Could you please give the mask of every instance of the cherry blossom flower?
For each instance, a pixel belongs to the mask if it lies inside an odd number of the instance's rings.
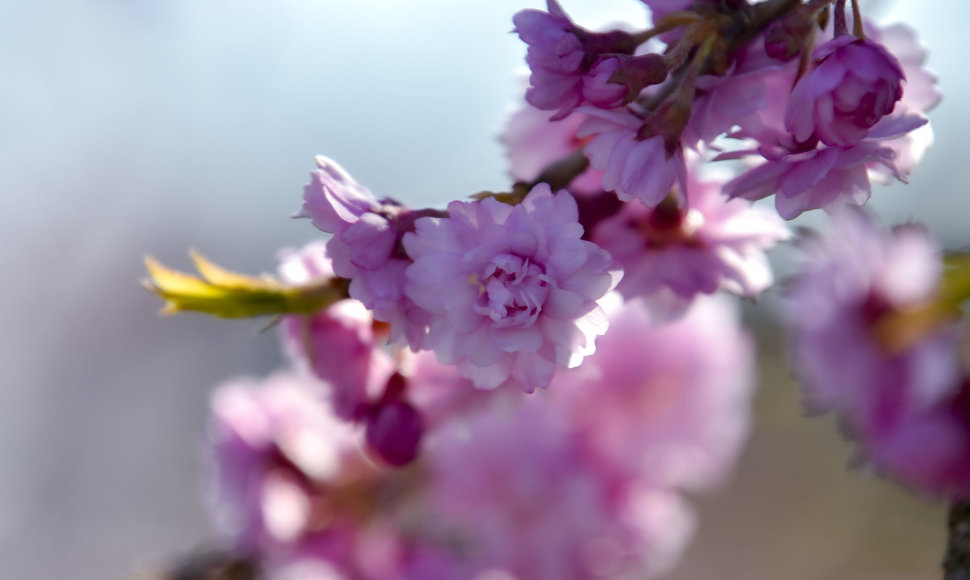
[[[311,370],[329,389],[328,395],[337,415],[346,420],[361,420],[369,411],[372,404],[393,372],[394,366],[390,358],[381,348],[382,337],[375,334],[373,317],[363,304],[353,299],[346,299],[312,315],[284,317],[280,326],[285,351],[294,362]],[[290,284],[304,284],[317,280],[325,280],[334,276],[326,245],[322,242],[314,242],[298,251],[284,252],[278,271],[282,282]]]
[[[581,367],[557,375],[548,398],[562,409],[572,427],[607,465],[656,485],[677,489],[708,489],[723,482],[731,471],[748,430],[754,385],[754,350],[751,338],[741,327],[736,306],[724,297],[699,297],[683,317],[672,323],[656,325],[656,317],[642,301],[609,302],[611,331],[598,341],[597,351]]]
[[[595,106],[606,109],[618,107],[625,103],[628,91],[628,87],[624,84],[613,82],[611,80],[620,68],[620,61],[617,57],[602,58],[591,68],[590,72],[583,80],[582,94],[585,101]]]
[[[770,286],[773,280],[765,252],[776,243],[788,239],[789,233],[783,222],[776,216],[743,200],[728,200],[720,193],[720,183],[698,181],[691,172],[688,176],[687,203],[682,206],[672,196],[652,209],[637,203],[628,203],[615,215],[602,221],[595,227],[591,239],[610,253],[625,273],[616,289],[627,298],[644,297],[652,300],[657,308],[663,305],[671,316],[682,312],[698,294],[710,294],[720,289],[753,298]]]
[[[404,246],[414,262],[407,270],[406,296],[430,314],[429,333],[423,347],[434,351],[441,362],[455,365],[480,388],[494,388],[511,381],[527,391],[548,385],[557,366],[575,366],[595,349],[592,339],[606,331],[605,319],[596,303],[614,284],[609,254],[590,242],[582,241],[576,203],[566,191],[553,195],[547,184],[539,184],[519,205],[510,206],[489,198],[477,203],[453,201],[448,207],[449,218],[421,218],[415,222],[415,232],[404,235]]]
[[[532,72],[530,79],[531,86],[526,93],[526,100],[535,107],[544,110],[557,111],[551,118],[557,120],[564,118],[583,102],[583,91],[584,77],[597,59],[604,54],[631,54],[637,46],[631,35],[619,30],[602,33],[590,32],[575,25],[555,0],[547,0],[547,12],[531,9],[518,12],[514,17],[515,31],[528,46],[526,60]]]
[[[319,155],[316,160],[319,169],[312,174],[311,182],[304,187],[304,203],[296,217],[309,217],[316,227],[334,235],[327,243],[327,250],[336,275],[351,280],[349,294],[373,312],[374,318],[391,324],[392,340],[404,339],[412,346],[419,343],[424,332],[421,309],[417,309],[403,297],[404,271],[410,262],[395,253],[403,230],[410,226],[413,217],[408,210],[389,199],[379,200],[335,162]]]
[[[503,128],[500,139],[505,148],[508,164],[508,173],[517,181],[528,183],[538,178],[549,165],[574,153],[585,144],[577,135],[577,131],[585,116],[575,112],[558,121],[550,121],[551,113],[527,105],[510,115]],[[602,172],[590,166],[569,184],[568,189],[575,194],[583,194],[594,193],[602,190]]]
[[[878,44],[881,28],[867,24],[872,40],[861,41],[850,36],[840,37],[819,47],[816,57],[827,57],[800,80],[788,99],[797,70],[794,61],[782,66],[763,66],[759,79],[765,83],[767,107],[738,121],[740,127],[729,136],[756,141],[757,149],[724,153],[719,159],[735,159],[757,154],[766,161],[742,174],[724,186],[729,196],[755,200],[774,194],[777,211],[788,220],[814,208],[833,212],[844,205],[864,205],[871,195],[871,178],[883,182],[895,179],[905,182],[933,138],[921,113],[936,104],[939,95],[932,86],[935,78],[922,67],[925,57],[913,36],[897,28],[886,29],[887,47]],[[908,84],[899,98],[896,86],[903,76],[916,78],[911,97]],[[750,47],[746,53],[758,57],[764,51]],[[905,63],[889,53],[898,49],[905,58]],[[875,62],[869,67],[860,66],[869,59]],[[863,101],[865,90],[872,94]]]
[[[421,413],[410,401],[408,395],[408,380],[399,373],[394,373],[386,383],[382,396],[371,405],[366,421],[366,440],[370,447],[388,464],[399,467],[407,465],[416,459],[425,431],[425,422]]]
[[[654,207],[665,199],[676,182],[683,186],[686,182],[686,166],[682,150],[678,147],[672,153],[667,150],[665,137],[659,134],[642,140],[637,135],[645,121],[628,109],[602,110],[591,107],[584,107],[579,111],[588,116],[577,132],[579,138],[590,138],[584,150],[593,167],[604,172],[602,185],[604,190],[614,191],[621,200],[637,199],[648,207]]]
[[[468,419],[447,424],[427,452],[429,515],[441,524],[439,532],[463,547],[466,564],[473,570],[497,570],[514,577],[541,580],[573,580],[652,575],[668,568],[692,531],[692,514],[679,494],[627,477],[618,477],[585,452],[581,444],[551,406],[540,400],[517,398],[516,405],[487,405]]]
[[[902,96],[903,71],[897,59],[880,44],[869,39],[844,34],[819,46],[812,52],[813,66],[799,79],[789,98],[785,118],[785,126],[797,143],[804,143],[815,137],[830,146],[847,147],[854,146],[867,136],[869,130],[885,116],[891,113]]]
[[[690,118],[683,132],[683,143],[697,149],[700,143],[709,144],[719,136],[730,132],[737,126],[746,127],[759,126],[762,116],[769,115],[776,107],[780,118],[794,74],[787,67],[768,57],[761,42],[752,42],[735,54],[729,67],[723,75],[700,75],[697,80]],[[776,80],[780,75],[784,79]]]
[[[937,76],[926,68],[927,50],[920,43],[914,30],[904,24],[896,24],[885,27],[880,27],[866,22],[866,33],[874,40],[882,43],[899,61],[906,79],[902,98],[897,104],[896,114],[924,114],[934,109],[941,101],[943,94],[937,89]],[[933,143],[933,130],[928,123],[900,137],[887,141],[886,145],[896,152],[894,163],[902,173],[909,174],[919,165],[926,151]],[[870,172],[873,178],[886,183],[893,178],[892,174],[877,166]]]
[[[317,481],[335,482],[361,470],[365,474],[373,470],[363,460],[357,445],[358,438],[350,425],[338,419],[314,393],[315,385],[303,376],[280,372],[264,381],[244,380],[229,383],[216,391],[212,398],[211,447],[215,466],[212,509],[217,520],[239,549],[246,553],[269,554],[286,551],[304,539],[312,524]]]
[[[450,417],[435,430],[417,471],[381,469],[367,461],[358,447],[360,433],[337,420],[297,375],[278,374],[263,383],[235,382],[220,389],[214,398],[211,443],[216,461],[214,510],[239,550],[257,563],[269,579],[336,578],[475,578],[489,570],[537,580],[605,578],[658,573],[670,566],[692,532],[692,511],[677,491],[658,485],[641,473],[606,466],[610,456],[598,456],[569,423],[563,407],[505,390]],[[466,381],[451,367],[451,381]]]
[[[831,233],[803,241],[803,268],[788,292],[786,316],[792,337],[794,357],[809,407],[838,414],[851,437],[859,441],[862,455],[874,468],[918,489],[940,495],[970,496],[970,468],[965,460],[970,450],[970,417],[966,403],[966,390],[957,359],[957,336],[952,324],[942,324],[928,331],[912,344],[893,348],[879,324],[890,315],[921,306],[936,296],[941,273],[940,250],[924,230],[913,225],[886,231],[862,212],[848,210],[835,216]],[[932,450],[917,442],[933,434]]]
[[[586,58],[586,49],[576,33],[577,28],[555,0],[547,0],[548,13],[538,10],[522,10],[514,16],[515,31],[523,41],[529,45],[526,58],[532,72],[530,79],[531,86],[526,94],[526,100],[538,109],[558,111],[552,116],[555,121],[564,117],[582,102],[583,63]]]
[[[407,575],[410,568],[428,569],[439,550],[435,544],[413,545],[399,516],[401,500],[410,501],[413,482],[405,471],[380,468],[363,452],[361,430],[337,418],[314,393],[316,385],[304,375],[280,372],[262,381],[240,380],[223,385],[213,396],[209,444],[213,460],[211,511],[237,551],[256,561],[269,579],[330,578],[421,578]]]
[[[822,208],[832,212],[846,205],[862,206],[871,196],[870,171],[886,171],[900,181],[906,182],[907,176],[894,162],[897,153],[882,141],[897,138],[925,124],[926,120],[921,117],[908,115],[892,118],[888,117],[868,131],[868,137],[857,144],[848,148],[823,146],[803,147],[781,145],[783,138],[777,137],[775,146],[764,145],[757,150],[767,161],[742,174],[725,185],[723,190],[728,196],[756,200],[774,194],[777,212],[785,219],[793,219],[805,211]],[[735,153],[721,158],[737,157],[742,154]]]

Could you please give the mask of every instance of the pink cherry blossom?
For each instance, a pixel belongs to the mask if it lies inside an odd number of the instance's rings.
[[[381,337],[375,335],[373,317],[359,301],[348,298],[312,315],[294,315],[284,317],[280,325],[284,347],[291,360],[310,369],[325,385],[336,414],[346,420],[361,420],[395,369],[391,359],[381,348]],[[305,284],[334,277],[325,242],[314,242],[298,251],[284,252],[279,268],[280,278],[286,284]]]
[[[671,324],[656,325],[656,317],[642,301],[610,302],[611,331],[598,341],[597,350],[581,367],[558,375],[549,393],[553,403],[561,407],[573,429],[613,468],[656,485],[678,489],[707,489],[724,481],[734,464],[749,427],[753,390],[755,385],[753,342],[739,322],[737,307],[724,298],[698,297],[684,316]]]
[[[776,216],[743,200],[729,200],[720,193],[720,183],[698,181],[691,172],[688,176],[687,202],[683,207],[672,198],[651,209],[637,203],[627,203],[617,214],[600,222],[595,228],[591,239],[609,252],[625,274],[616,289],[627,298],[645,297],[663,301],[675,314],[687,307],[696,295],[723,290],[753,298],[772,284],[773,279],[765,252],[777,242],[788,239],[789,233],[783,222]]]
[[[965,402],[966,391],[957,360],[957,336],[951,324],[942,326],[899,350],[889,347],[880,336],[877,324],[889,314],[918,306],[935,296],[941,273],[940,250],[924,230],[913,225],[887,231],[861,212],[847,211],[836,215],[831,233],[803,242],[804,266],[789,291],[786,315],[792,338],[794,358],[810,408],[836,412],[846,426],[848,433],[859,441],[863,458],[873,464],[874,468],[920,490],[944,496],[970,496],[970,468],[965,461],[970,449],[970,419]],[[917,448],[919,437],[934,434],[932,450]]]
[[[485,407],[471,417],[445,426],[427,452],[429,515],[439,522],[440,532],[462,547],[466,563],[474,570],[498,570],[513,577],[540,580],[582,580],[594,578],[646,577],[668,568],[692,531],[690,511],[678,494],[642,483],[634,478],[617,478],[586,453],[578,440],[552,407],[539,400],[517,398],[515,404]]]
[[[902,96],[903,71],[897,59],[880,44],[870,39],[843,34],[819,46],[812,53],[813,66],[797,82],[788,101],[785,122],[786,128],[799,144],[816,137],[829,146],[848,147],[856,145],[867,136],[868,130],[892,111]]]
[[[441,362],[455,365],[480,388],[494,388],[511,381],[527,391],[548,385],[557,366],[575,366],[595,349],[592,339],[606,331],[605,320],[596,302],[614,285],[608,253],[581,238],[576,202],[566,191],[553,195],[547,184],[539,184],[520,205],[510,206],[489,198],[477,203],[455,201],[448,205],[449,218],[421,218],[415,222],[415,232],[404,235],[404,246],[414,262],[407,270],[406,296],[430,314],[429,333],[423,346],[434,351]]]
[[[214,462],[211,508],[215,517],[237,550],[256,562],[268,579],[371,578],[422,578],[408,573],[409,569],[428,570],[436,555],[451,556],[434,543],[414,543],[398,513],[413,499],[413,481],[403,471],[382,469],[361,451],[361,431],[338,419],[316,395],[306,376],[280,372],[263,381],[239,380],[221,387],[213,396],[210,441]]]
[[[373,312],[375,318],[391,324],[392,340],[402,339],[413,345],[418,344],[424,332],[422,313],[403,296],[404,273],[409,261],[396,256],[396,251],[403,230],[408,227],[413,219],[409,211],[391,200],[378,200],[335,162],[319,155],[316,160],[319,169],[312,174],[311,182],[304,187],[304,202],[297,217],[309,217],[317,228],[334,235],[327,243],[327,250],[336,275],[351,280],[349,294]]]
[[[678,147],[675,151],[668,153],[664,136],[657,135],[641,140],[638,135],[644,120],[628,109],[603,110],[592,107],[585,107],[579,110],[587,116],[577,133],[580,138],[589,138],[589,142],[584,150],[593,167],[604,172],[602,185],[604,190],[614,191],[621,200],[637,199],[650,208],[664,201],[676,182],[684,186],[686,182],[686,166],[682,150]]]
[[[338,481],[358,471],[369,472],[357,445],[358,438],[350,426],[333,415],[325,404],[314,394],[314,384],[305,377],[281,372],[264,381],[242,380],[223,385],[213,396],[210,435],[214,464],[212,508],[217,520],[239,549],[247,553],[268,554],[286,551],[304,538],[311,525],[317,481]]]
[[[526,61],[531,69],[530,86],[526,94],[526,100],[538,109],[556,111],[551,118],[557,120],[564,118],[584,101],[583,92],[584,78],[596,60],[603,54],[631,54],[637,46],[631,35],[620,30],[599,33],[591,32],[575,25],[555,0],[547,0],[548,11],[529,9],[518,12],[513,18],[516,33],[528,46]]]
[[[699,143],[709,144],[720,135],[730,132],[735,126],[748,128],[759,125],[762,116],[769,114],[775,108],[782,111],[791,87],[793,72],[786,72],[793,67],[783,65],[768,57],[761,42],[752,42],[733,56],[733,61],[727,71],[721,76],[701,75],[697,80],[690,118],[683,134],[683,140],[685,144],[696,149]],[[776,81],[777,76],[783,76],[784,80]]]
[[[648,86],[660,84],[668,77],[669,68],[662,55],[654,52],[635,56],[620,54],[610,54],[596,60],[583,80],[583,96],[585,101],[599,108],[608,109],[619,107],[635,99]]]
[[[584,77],[582,91],[584,100],[595,106],[606,109],[622,106],[625,102],[628,90],[627,85],[620,83],[610,82],[620,67],[620,60],[614,56],[598,60],[591,69],[588,75]]]
[[[576,34],[577,28],[555,0],[547,0],[548,13],[538,10],[522,10],[514,16],[515,31],[523,41],[529,45],[526,58],[532,72],[530,79],[531,86],[527,92],[526,99],[532,105],[543,110],[558,110],[553,116],[554,120],[561,119],[570,113],[582,101],[583,64],[586,57],[586,50],[581,40]]]
[[[912,98],[917,102],[931,106],[935,103],[933,90],[920,89],[934,78],[922,68],[923,54],[910,35],[888,34],[903,52],[907,64],[898,63],[885,49],[897,47],[873,48],[868,41],[864,48],[854,45],[851,36],[826,44],[829,53],[843,45],[852,52],[850,60],[868,55],[882,64],[870,69],[856,69],[850,73],[843,61],[822,62],[816,70],[817,82],[803,78],[789,100],[792,84],[796,80],[797,61],[761,67],[760,79],[764,82],[767,98],[765,108],[738,121],[740,128],[730,136],[757,141],[758,149],[722,154],[721,159],[735,159],[757,154],[767,161],[742,174],[726,185],[725,192],[731,196],[754,200],[773,195],[778,213],[790,220],[805,211],[821,208],[832,211],[846,205],[864,205],[871,195],[871,178],[883,182],[895,179],[905,182],[932,138],[919,108],[907,104],[908,86],[892,109],[886,102],[897,93],[889,77],[911,76],[920,79]],[[836,100],[851,101],[852,91],[859,88],[871,81],[874,92],[870,105],[836,111]],[[754,62],[744,67],[757,69],[764,64],[763,51],[752,48],[744,54],[755,56]],[[866,108],[881,111],[881,119],[873,112],[874,122],[854,120],[854,110],[867,119]],[[872,46],[879,39],[877,26],[867,25],[873,37]],[[834,77],[853,81],[834,83]],[[827,142],[848,144],[830,146]],[[824,125],[817,134],[817,126]]]
[[[899,60],[906,79],[902,98],[897,105],[897,113],[924,114],[934,109],[941,101],[942,95],[937,86],[937,76],[926,68],[927,50],[919,41],[914,30],[904,24],[897,24],[882,28],[867,22],[866,33],[873,39],[884,44],[889,51]],[[927,149],[933,144],[933,129],[927,124],[896,139],[888,140],[885,144],[896,152],[895,164],[904,175],[912,172],[921,161]],[[877,167],[871,172],[874,179],[885,182],[890,181],[893,176],[888,172]]]
[[[527,105],[510,115],[503,128],[500,140],[505,147],[508,161],[508,173],[518,181],[528,183],[539,177],[542,172],[551,164],[572,154],[583,147],[584,142],[577,137],[577,131],[585,116],[579,113],[573,113],[558,121],[551,121],[549,113]],[[568,185],[569,191],[578,194],[594,193],[602,189],[602,172],[590,166]]]
[[[745,122],[746,117],[756,113],[764,108],[767,100],[762,71],[756,71],[745,73],[735,70],[731,70],[723,76],[704,75],[697,80],[697,90],[691,112],[691,117],[684,132],[684,142],[696,148],[699,142],[709,143],[735,126]]]
[[[894,163],[896,152],[883,142],[904,135],[926,123],[926,119],[916,116],[902,116],[887,118],[868,131],[868,137],[857,144],[848,148],[819,146],[808,148],[799,148],[791,144],[783,146],[779,137],[774,147],[763,145],[758,151],[767,161],[747,171],[725,185],[723,190],[728,196],[756,200],[774,194],[777,212],[785,219],[791,219],[808,210],[822,208],[832,212],[846,205],[862,206],[871,196],[870,171],[886,170],[897,179],[906,182],[907,175]]]

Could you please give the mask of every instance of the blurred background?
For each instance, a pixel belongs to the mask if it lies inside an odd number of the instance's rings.
[[[260,321],[225,322],[189,315],[159,320],[159,302],[138,286],[146,252],[178,268],[188,268],[187,248],[194,247],[224,266],[250,272],[271,271],[277,248],[298,245],[317,236],[309,222],[290,220],[317,152],[334,158],[374,191],[417,205],[435,205],[482,190],[507,187],[503,154],[494,137],[522,89],[524,46],[511,33],[511,14],[540,1],[339,0],[6,0],[0,19],[0,320],[0,567],[3,577],[42,580],[124,578],[212,540],[201,505],[201,451],[208,394],[216,383],[241,374],[264,375],[282,362],[274,333],[260,333]],[[731,486],[699,501],[699,533],[669,580],[927,580],[937,578],[943,539],[944,508],[847,469],[850,452],[828,419],[803,419],[781,350],[781,341],[762,304],[749,313],[759,332],[765,359],[755,430]],[[937,142],[907,187],[876,188],[873,202],[888,223],[917,219],[928,223],[950,248],[969,245],[970,175],[963,171],[969,88],[962,42],[970,6],[961,0],[921,2],[862,0],[864,10],[881,22],[909,21],[931,49],[930,66],[939,73],[945,100],[932,115]],[[565,9],[588,27],[623,19],[645,24],[647,12],[637,0],[563,1]]]

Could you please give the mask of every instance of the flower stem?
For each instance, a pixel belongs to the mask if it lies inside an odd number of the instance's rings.
[[[943,563],[944,575],[944,580],[970,580],[970,501],[957,501],[951,505],[948,518],[948,541]]]
[[[864,38],[865,36],[864,32],[863,21],[859,4],[859,0],[852,0],[853,18],[853,34],[858,38]]]
[[[846,0],[837,0],[835,5],[834,14],[834,36],[842,36],[848,34],[848,29],[845,11]]]
[[[688,26],[702,20],[702,17],[695,12],[685,11],[680,11],[671,13],[655,22],[653,27],[634,35],[635,40],[638,45],[645,43],[650,39],[663,33],[681,27]]]

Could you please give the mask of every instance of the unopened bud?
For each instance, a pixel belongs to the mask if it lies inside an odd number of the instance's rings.
[[[628,87],[623,83],[612,80],[620,65],[619,59],[615,57],[600,58],[583,80],[583,96],[585,100],[597,107],[606,109],[618,107],[627,102]]]
[[[366,427],[366,439],[369,446],[386,462],[395,466],[403,466],[409,464],[416,458],[424,430],[424,422],[419,412],[404,399],[391,399],[378,404],[368,419]]]
[[[650,53],[642,56],[612,55],[599,59],[584,79],[583,96],[589,103],[601,108],[613,108],[635,100],[646,86],[662,83],[667,78],[668,68],[662,55]]]

